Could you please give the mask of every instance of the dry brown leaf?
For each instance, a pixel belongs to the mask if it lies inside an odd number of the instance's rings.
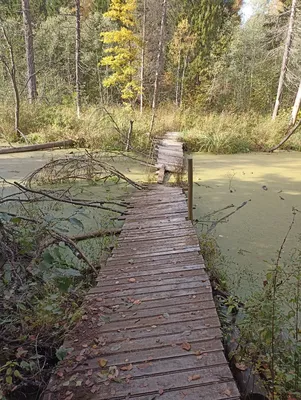
[[[189,382],[199,380],[201,377],[201,375],[197,374],[191,376],[189,376],[188,379]]]
[[[66,396],[64,400],[70,400],[74,397],[74,393],[73,393],[69,391],[67,391],[66,394]]]
[[[93,385],[91,389],[91,393],[96,393],[98,391],[99,387],[95,385]]]
[[[120,370],[125,371],[131,371],[133,369],[133,365],[131,364],[123,366],[120,368]]]
[[[182,344],[182,348],[183,350],[190,351],[191,349],[191,347],[190,343],[186,342],[183,342]]]
[[[222,394],[224,394],[228,397],[229,397],[233,394],[232,393],[230,389],[225,389],[227,390],[224,390]]]
[[[130,278],[129,277],[128,282],[133,283],[137,282],[136,281],[136,279],[134,278]]]
[[[108,361],[109,360],[104,359],[100,359],[99,358],[98,363],[101,368],[103,368],[107,365]]]

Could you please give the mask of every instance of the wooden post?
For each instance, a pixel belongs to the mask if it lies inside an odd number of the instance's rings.
[[[127,153],[130,149],[131,138],[133,129],[133,125],[134,121],[132,120],[130,120],[130,125],[127,138],[126,146],[125,150]]]
[[[192,158],[188,158],[188,219],[191,221],[193,221],[193,160]]]

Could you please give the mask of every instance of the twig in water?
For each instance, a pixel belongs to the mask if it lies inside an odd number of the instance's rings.
[[[209,229],[208,228],[207,234],[211,233],[211,232],[217,225],[219,223],[223,221],[228,218],[234,214],[250,202],[252,200],[247,200],[249,201],[245,201],[232,212],[223,217],[218,220],[213,222]]]

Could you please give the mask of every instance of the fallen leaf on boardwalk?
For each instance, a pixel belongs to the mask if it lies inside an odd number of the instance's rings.
[[[134,278],[130,278],[129,277],[128,282],[133,283],[137,282],[136,281],[136,279]]]
[[[186,342],[183,342],[182,344],[182,348],[183,350],[190,351],[191,349],[191,347],[190,343]]]
[[[71,400],[74,396],[74,394],[72,392],[68,391],[66,392],[66,396],[64,400]]]
[[[91,389],[91,393],[96,393],[98,390],[99,389],[98,386],[94,385],[93,386]]]
[[[98,362],[99,366],[102,368],[106,366],[108,362],[108,360],[104,359],[99,359]]]
[[[164,392],[164,390],[163,389],[159,389],[159,393],[161,396]]]
[[[163,316],[164,318],[168,319],[169,318],[169,314],[168,313],[164,313]]]
[[[120,343],[119,345],[116,345],[111,347],[111,351],[118,351],[121,347]]]
[[[236,368],[242,371],[244,371],[248,369],[248,367],[243,363],[235,363]]]
[[[201,377],[201,375],[197,374],[191,376],[189,376],[188,379],[189,382],[199,380]]]
[[[124,366],[120,368],[122,371],[129,371],[133,369],[133,365],[131,364]]]
[[[141,304],[141,300],[134,300],[133,304],[138,305],[140,305]]]
[[[224,394],[229,397],[233,394],[232,393],[230,389],[228,389],[224,390],[221,394]]]
[[[116,366],[113,366],[109,367],[109,373],[108,378],[110,379],[114,379],[118,377],[119,373],[118,368]]]

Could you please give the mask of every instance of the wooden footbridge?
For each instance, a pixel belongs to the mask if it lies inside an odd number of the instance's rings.
[[[181,188],[155,185],[147,190],[133,194],[118,245],[107,264],[100,272],[97,286],[88,293],[83,309],[83,316],[64,344],[70,355],[60,364],[50,382],[43,400],[124,400],[128,399],[143,400],[198,400],[238,400],[240,396],[224,354],[221,338],[220,324],[213,299],[211,287],[200,252],[198,239],[191,222],[187,220],[187,209],[186,198]],[[170,160],[167,151],[162,151],[158,167],[164,166],[167,171],[173,168],[175,158]],[[172,134],[167,140],[177,148],[176,135]],[[175,165],[179,166],[178,153]]]

